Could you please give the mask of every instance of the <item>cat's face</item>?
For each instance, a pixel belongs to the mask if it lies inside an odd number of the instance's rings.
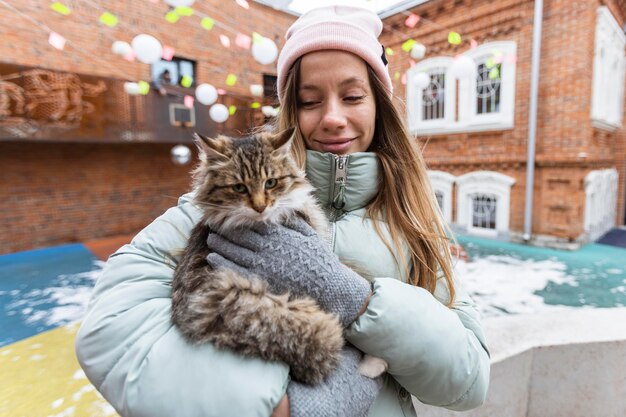
[[[201,162],[194,172],[195,201],[205,213],[204,219],[206,223],[215,228],[226,229],[262,222],[279,222],[292,213],[311,191],[311,187],[304,178],[304,174],[296,165],[290,155],[289,147],[293,129],[278,135],[260,133],[241,138],[232,138],[224,136],[209,138],[196,135],[195,139],[201,153]]]

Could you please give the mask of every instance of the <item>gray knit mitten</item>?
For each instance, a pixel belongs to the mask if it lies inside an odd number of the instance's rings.
[[[301,218],[287,225],[266,224],[258,225],[251,229],[239,229],[229,232],[226,237],[213,233],[209,234],[207,241],[210,252],[206,261],[215,268],[224,267],[255,275],[260,278],[267,281],[272,292],[278,294],[289,292],[296,297],[308,296],[316,300],[323,310],[337,314],[345,328],[356,319],[360,309],[372,290],[368,281],[341,263],[326,242]]]
[[[360,351],[348,344],[342,351],[339,366],[322,383],[314,386],[306,385],[292,380],[287,389],[291,417],[365,417],[378,394],[382,386],[382,377],[373,379],[360,375],[357,369],[362,355]]]

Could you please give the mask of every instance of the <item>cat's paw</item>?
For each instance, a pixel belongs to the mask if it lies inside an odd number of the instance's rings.
[[[361,375],[368,377],[373,379],[381,375],[388,369],[388,365],[386,361],[380,358],[365,354],[363,357],[359,365],[358,370]]]

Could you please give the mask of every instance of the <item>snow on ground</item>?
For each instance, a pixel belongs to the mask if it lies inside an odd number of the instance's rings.
[[[41,324],[54,327],[64,325],[81,319],[84,315],[94,285],[104,263],[97,260],[93,270],[79,274],[61,275],[51,282],[51,286],[44,289],[34,289],[26,292],[13,294],[14,301],[7,305],[7,309],[14,315],[19,315],[23,321],[31,325]]]
[[[545,310],[572,308],[572,307],[549,305],[545,303],[543,298],[534,292],[544,289],[550,282],[575,287],[579,285],[576,279],[567,273],[567,266],[562,262],[555,260],[518,259],[507,255],[489,255],[484,257],[474,258],[469,262],[458,260],[455,266],[455,276],[472,296],[478,307],[484,317],[511,314],[533,313]]]

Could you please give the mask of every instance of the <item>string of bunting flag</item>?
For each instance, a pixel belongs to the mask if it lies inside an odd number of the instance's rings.
[[[218,36],[220,44],[225,48],[230,48],[232,44],[231,39],[226,33],[234,36],[234,44],[238,47],[250,51],[255,60],[263,65],[273,64],[278,54],[278,49],[274,41],[255,32],[249,36],[214,17],[221,12],[206,3],[202,4],[216,12],[211,16],[193,7],[195,0],[163,0],[168,8],[163,19],[173,25],[183,18],[197,17],[202,28],[210,32],[215,26],[222,31]],[[171,61],[175,54],[175,47],[168,45],[164,45],[152,35],[143,33],[135,27],[109,11],[92,0],[83,0],[87,5],[96,11],[98,22],[112,29],[122,25],[127,33],[138,33],[130,43],[118,39],[104,31],[104,35],[112,42],[111,49],[113,53],[129,61],[137,60],[143,63],[151,65],[158,62],[162,59]],[[196,99],[202,105],[211,106],[209,113],[213,120],[220,123],[225,121],[238,110],[236,106],[227,107],[222,104],[216,103],[220,95],[228,94],[225,90],[203,82],[196,87],[194,96],[170,92],[169,94],[182,98],[185,105],[192,108]],[[115,68],[109,61],[98,59],[98,55],[79,47],[54,30],[14,7],[4,0],[0,0],[0,4],[27,19],[48,34],[48,43],[58,50],[64,50],[67,45],[87,58],[95,60],[117,73],[121,72],[119,68]],[[448,31],[447,40],[450,44],[459,45],[464,41],[461,34],[409,11],[403,11],[405,26],[412,29],[419,23],[433,25],[440,29]],[[406,39],[406,34],[389,26],[389,30],[400,35],[404,39],[400,48],[411,56],[410,63],[411,67],[426,55],[426,46],[411,38]],[[132,95],[147,95],[150,90],[150,84],[144,80],[132,81],[133,77],[126,76],[125,91]],[[474,64],[472,59],[460,53],[454,58],[455,73],[470,73]],[[84,23],[91,21],[72,10],[60,1],[50,3],[51,10],[64,16],[74,15]],[[498,51],[494,51],[493,57],[487,60],[486,66],[491,69],[489,78],[498,78],[498,64],[502,59]],[[263,106],[255,100],[249,107],[260,108],[266,116],[275,116],[278,111],[270,106]],[[255,97],[263,97],[263,87],[257,84],[249,85],[251,95]],[[223,83],[228,87],[236,85],[238,78],[236,74],[228,73]],[[190,87],[194,81],[190,75],[184,75],[179,82],[184,87]],[[418,74],[417,79],[424,88],[430,82],[430,77],[426,74]],[[233,0],[246,11],[250,8],[248,0]],[[406,76],[396,72],[393,77],[406,85]],[[477,48],[477,42],[473,39],[469,39],[470,48]],[[394,49],[387,47],[386,52],[388,56],[394,56]],[[145,0],[157,4],[160,0]]]

